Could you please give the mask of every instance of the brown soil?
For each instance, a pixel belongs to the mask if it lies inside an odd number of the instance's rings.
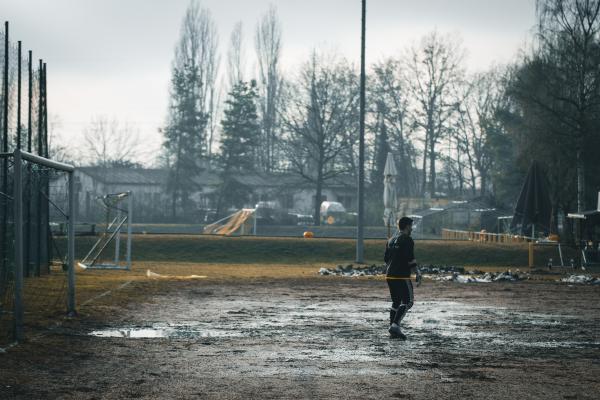
[[[415,291],[416,303],[403,324],[408,341],[390,339],[387,332],[388,290],[382,278],[321,277],[316,273],[321,265],[219,265],[139,263],[133,272],[78,272],[80,283],[97,273],[107,277],[105,291],[85,292],[78,297],[80,317],[63,321],[51,329],[27,326],[27,341],[0,355],[0,399],[145,399],[354,398],[359,399],[400,398],[410,399],[467,398],[481,399],[532,398],[547,399],[596,398],[600,392],[600,286],[570,285],[544,281],[468,284],[427,281]],[[145,277],[146,269],[173,277],[153,279]],[[204,275],[208,278],[188,279],[190,274]]]

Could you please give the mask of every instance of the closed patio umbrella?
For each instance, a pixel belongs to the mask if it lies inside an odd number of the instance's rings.
[[[549,231],[552,207],[544,175],[537,162],[532,161],[523,185],[515,208],[510,230],[519,229],[522,235],[526,235],[530,233],[534,238],[536,229]]]
[[[396,180],[397,172],[393,156],[392,152],[388,153],[384,170],[384,191],[383,195],[384,211],[383,220],[388,229],[388,239],[390,236],[390,226],[395,225],[397,205],[396,186]]]

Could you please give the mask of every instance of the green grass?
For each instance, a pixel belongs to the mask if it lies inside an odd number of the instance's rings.
[[[322,263],[334,264],[354,262],[356,251],[354,239],[348,239],[245,237],[228,237],[197,235],[133,235],[133,261],[216,263],[230,264],[243,263],[288,264]],[[450,265],[472,267],[480,266],[523,267],[528,266],[528,251],[527,244],[482,243],[463,241],[417,240],[415,244],[415,254],[419,264]],[[365,262],[382,264],[385,245],[385,241],[368,239],[365,243]],[[553,258],[555,266],[559,259],[556,247],[535,247],[536,266],[545,266],[548,258]],[[82,258],[94,243],[94,237],[78,237],[76,241],[77,258]],[[566,249],[565,260],[573,256]]]

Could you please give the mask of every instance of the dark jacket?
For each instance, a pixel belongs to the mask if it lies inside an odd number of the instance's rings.
[[[412,264],[410,264],[410,261],[414,260],[414,241],[410,236],[400,233],[389,240],[386,244],[386,248],[384,258],[387,267],[386,270],[386,275],[389,277],[410,277]]]

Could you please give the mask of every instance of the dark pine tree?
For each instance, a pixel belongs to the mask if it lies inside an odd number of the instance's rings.
[[[256,81],[246,82],[240,81],[232,89],[228,95],[224,112],[224,117],[221,122],[222,130],[220,163],[222,168],[221,176],[222,180],[217,207],[217,214],[221,214],[226,207],[233,206],[240,209],[247,200],[251,189],[242,183],[242,179],[236,179],[239,175],[255,172],[259,164],[258,153],[260,142],[260,126],[258,120],[256,101],[258,97]]]
[[[199,160],[202,153],[203,140],[202,140],[207,121],[206,115],[202,112],[199,106],[199,93],[198,89],[200,80],[197,67],[186,63],[182,67],[173,69],[172,83],[168,125],[164,131],[165,140],[163,144],[171,160],[167,190],[171,195],[171,206],[172,218],[176,217],[178,206],[186,213],[192,209],[189,197],[195,186],[193,178],[200,171]]]

